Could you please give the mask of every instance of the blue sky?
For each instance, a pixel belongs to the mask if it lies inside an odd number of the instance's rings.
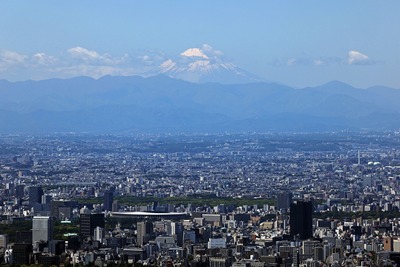
[[[0,1],[0,79],[15,80],[61,78],[83,75],[98,77],[105,75],[129,75],[145,73],[154,69],[165,60],[178,55],[189,48],[201,47],[206,44],[223,53],[226,60],[267,80],[299,87],[319,85],[336,79],[360,87],[382,85],[400,88],[400,15],[400,1],[339,0],[335,1],[273,1],[265,0],[243,1],[228,0],[177,1],[150,1],[6,1]]]

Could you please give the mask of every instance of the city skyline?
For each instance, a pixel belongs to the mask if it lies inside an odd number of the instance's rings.
[[[207,266],[289,266],[394,266],[399,264],[400,240],[399,199],[400,155],[399,133],[350,133],[311,134],[297,133],[293,134],[143,135],[131,136],[59,134],[42,136],[14,135],[1,135],[0,173],[2,177],[0,246],[5,252],[0,260],[3,265],[41,264],[59,266],[63,263],[103,266],[107,264],[118,266],[145,262],[150,265],[198,266],[200,262]],[[115,199],[109,211],[105,200],[111,191]]]

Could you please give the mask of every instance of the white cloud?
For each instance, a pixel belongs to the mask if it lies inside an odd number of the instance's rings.
[[[79,47],[76,47],[68,49],[68,53],[72,56],[78,58],[84,59],[86,60],[101,59],[101,57],[96,51],[85,49],[87,48]]]
[[[52,72],[60,74],[64,77],[87,76],[97,79],[106,75],[122,76],[135,75],[136,73],[133,68],[123,68],[111,66],[104,66],[106,65],[101,66],[87,65],[84,64],[80,65],[75,65],[55,68],[51,69]]]
[[[316,66],[320,66],[325,64],[323,60],[319,59],[317,59],[313,61],[313,64]]]
[[[186,57],[197,57],[201,58],[208,59],[208,56],[204,54],[202,50],[198,48],[190,48],[188,49],[179,55]]]
[[[343,64],[347,64],[346,59],[337,57],[318,57],[304,56],[302,55],[297,57],[283,58],[277,58],[275,59],[270,63],[274,66],[280,67],[283,66],[291,66],[289,67],[298,66],[302,66],[321,67],[333,65]]]
[[[6,50],[2,50],[1,52],[0,50],[0,71],[2,72],[12,68],[19,67],[24,67],[27,57],[27,56],[18,53],[13,51]]]
[[[203,44],[201,49],[204,51],[206,51],[208,55],[209,54],[214,55],[214,56],[219,57],[223,56],[225,54],[222,51],[215,49],[211,46],[207,44]]]
[[[129,55],[125,54],[119,57],[115,57],[106,53],[102,54],[94,50],[90,50],[79,46],[67,49],[67,54],[62,55],[57,65],[48,70],[54,73],[57,73],[64,77],[83,76],[89,76],[95,78],[99,78],[106,75],[116,75],[121,76],[134,75],[138,73],[136,68]],[[37,58],[41,58],[41,55],[37,55]]]
[[[123,57],[118,58],[118,57],[115,58],[108,54],[107,53],[103,54],[98,53],[97,51],[91,50],[81,47],[77,47],[71,48],[67,50],[69,55],[73,58],[84,61],[85,62],[105,64],[111,65],[124,63],[129,57],[126,53]]]
[[[297,58],[293,57],[286,60],[286,65],[289,66],[321,66],[325,64],[324,60],[320,59],[322,58],[317,59],[314,59],[310,57],[299,57]]]
[[[0,53],[0,60],[2,63],[9,64],[11,65],[24,63],[27,57],[27,56],[17,53],[17,52],[5,50]]]
[[[59,60],[56,57],[47,55],[44,53],[40,52],[33,55],[32,58],[33,63],[35,63],[41,65],[50,65],[55,63]]]
[[[177,69],[178,71],[184,66],[189,66],[189,69],[197,69],[208,70],[217,66],[228,69],[232,69],[236,66],[220,51],[215,49],[207,44],[205,44],[197,48],[192,48],[185,51],[179,55],[172,57],[166,56],[162,51],[148,50],[138,52],[131,56],[127,54],[119,55],[115,56],[107,53],[103,53],[93,50],[78,46],[67,49],[59,54],[50,55],[42,51],[38,51],[29,55],[25,55],[12,51],[0,50],[0,71],[3,77],[13,77],[15,80],[56,78],[67,78],[75,76],[89,76],[94,78],[98,78],[107,75],[118,75],[122,76],[133,75],[140,75],[149,76],[160,73],[160,70],[166,70],[171,71]]]
[[[123,76],[141,73],[140,67],[145,65],[142,63],[137,63],[139,67],[134,66],[136,62],[132,61],[128,54],[123,55],[118,57],[114,57],[107,53],[101,54],[96,51],[77,46],[67,50],[67,53],[62,53],[58,55],[49,55],[43,52],[37,52],[30,55],[24,55],[17,52],[5,50],[0,50],[0,72],[8,77],[20,77],[21,80],[38,78],[43,79],[56,77],[61,78],[67,78],[75,76],[89,76],[94,78],[98,78],[107,75],[119,75]]]
[[[192,58],[196,60],[200,58],[201,59],[211,60],[215,62],[220,62],[229,60],[225,58],[223,52],[219,50],[214,49],[213,47],[208,44],[204,44],[199,48],[190,48],[180,54],[181,57],[186,58]]]
[[[373,64],[373,61],[366,55],[358,51],[352,50],[348,52],[348,64],[351,65],[368,65]]]
[[[159,51],[155,51],[147,50],[136,56],[137,61],[138,60],[137,64],[145,65],[143,66],[145,67],[149,67],[154,66],[154,67],[158,66],[167,59],[163,53]]]

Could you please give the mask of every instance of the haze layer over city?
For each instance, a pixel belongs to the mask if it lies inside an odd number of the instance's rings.
[[[397,73],[400,68],[400,2],[396,1],[218,1],[82,1],[63,2],[1,1],[0,9],[0,132],[0,265],[7,266],[296,266],[400,266],[400,77]]]

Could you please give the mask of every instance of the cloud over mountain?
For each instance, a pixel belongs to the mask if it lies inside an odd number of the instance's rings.
[[[4,50],[0,52],[0,71],[2,71],[7,70],[7,69],[18,65],[22,65],[24,64],[26,59],[27,59],[27,56],[20,54],[16,52],[7,50]]]
[[[254,82],[262,80],[261,79],[237,67],[232,61],[225,57],[222,51],[214,49],[209,44],[205,44],[198,48],[190,48],[182,52],[177,57],[169,58],[159,65],[159,72],[173,78],[180,79],[192,82],[209,82],[232,83]]]
[[[348,52],[348,64],[351,65],[370,65],[374,63],[368,56],[358,51],[352,50]]]
[[[0,51],[0,75],[5,75],[9,77],[14,77],[17,70],[30,76],[26,79],[38,80],[52,78],[68,78],[76,76],[87,76],[95,78],[99,78],[106,75],[115,75],[124,76],[137,74],[138,72],[131,59],[127,54],[120,56],[116,56],[106,53],[102,53],[79,46],[77,46],[55,55],[49,55],[43,52],[37,52],[31,55],[27,55],[12,51],[6,50]]]
[[[317,66],[340,65],[355,65],[353,66],[362,65],[371,65],[379,63],[372,59],[367,55],[355,50],[351,50],[347,53],[347,57],[341,56],[343,57],[327,56],[316,56],[300,55],[295,57],[283,58],[278,58],[273,61],[271,65],[278,66],[287,66],[291,67],[298,66]]]
[[[0,72],[8,76],[13,76],[13,69],[17,68],[21,71],[30,74],[29,79],[64,78],[69,78],[75,76],[87,76],[95,78],[99,78],[106,75],[123,76],[135,75],[150,76],[164,74],[168,76],[193,82],[209,82],[209,81],[226,83],[249,82],[259,80],[252,75],[239,68],[219,50],[212,48],[209,44],[205,44],[198,48],[190,48],[184,51],[175,57],[167,56],[162,52],[158,51],[147,50],[137,55],[131,55],[125,54],[118,56],[100,52],[80,46],[70,48],[56,55],[50,55],[41,51],[30,55],[25,55],[14,51],[4,50],[0,52]]]
[[[55,63],[59,61],[58,60],[56,57],[47,55],[45,53],[41,52],[40,52],[33,55],[32,58],[33,63],[35,63],[41,65],[50,65]]]
[[[96,79],[107,75],[120,76],[138,75],[146,77],[162,74],[174,78],[196,83],[215,82],[226,84],[233,83],[245,83],[263,81],[263,79],[239,67],[220,50],[214,48],[208,44],[204,44],[198,47],[191,47],[175,55],[167,55],[162,51],[149,49],[144,51],[120,54],[112,54],[81,46],[77,46],[66,49],[56,54],[52,54],[42,51],[37,51],[31,54],[8,50],[0,50],[0,78],[5,77],[10,80],[25,80],[29,79],[38,80],[53,78],[69,78],[77,76],[88,76]],[[302,54],[296,56],[279,58],[273,61],[272,66],[282,68],[310,67],[315,68],[339,65],[347,65],[354,66],[375,64],[379,61],[374,61],[367,55],[356,50],[352,50],[340,57]]]

